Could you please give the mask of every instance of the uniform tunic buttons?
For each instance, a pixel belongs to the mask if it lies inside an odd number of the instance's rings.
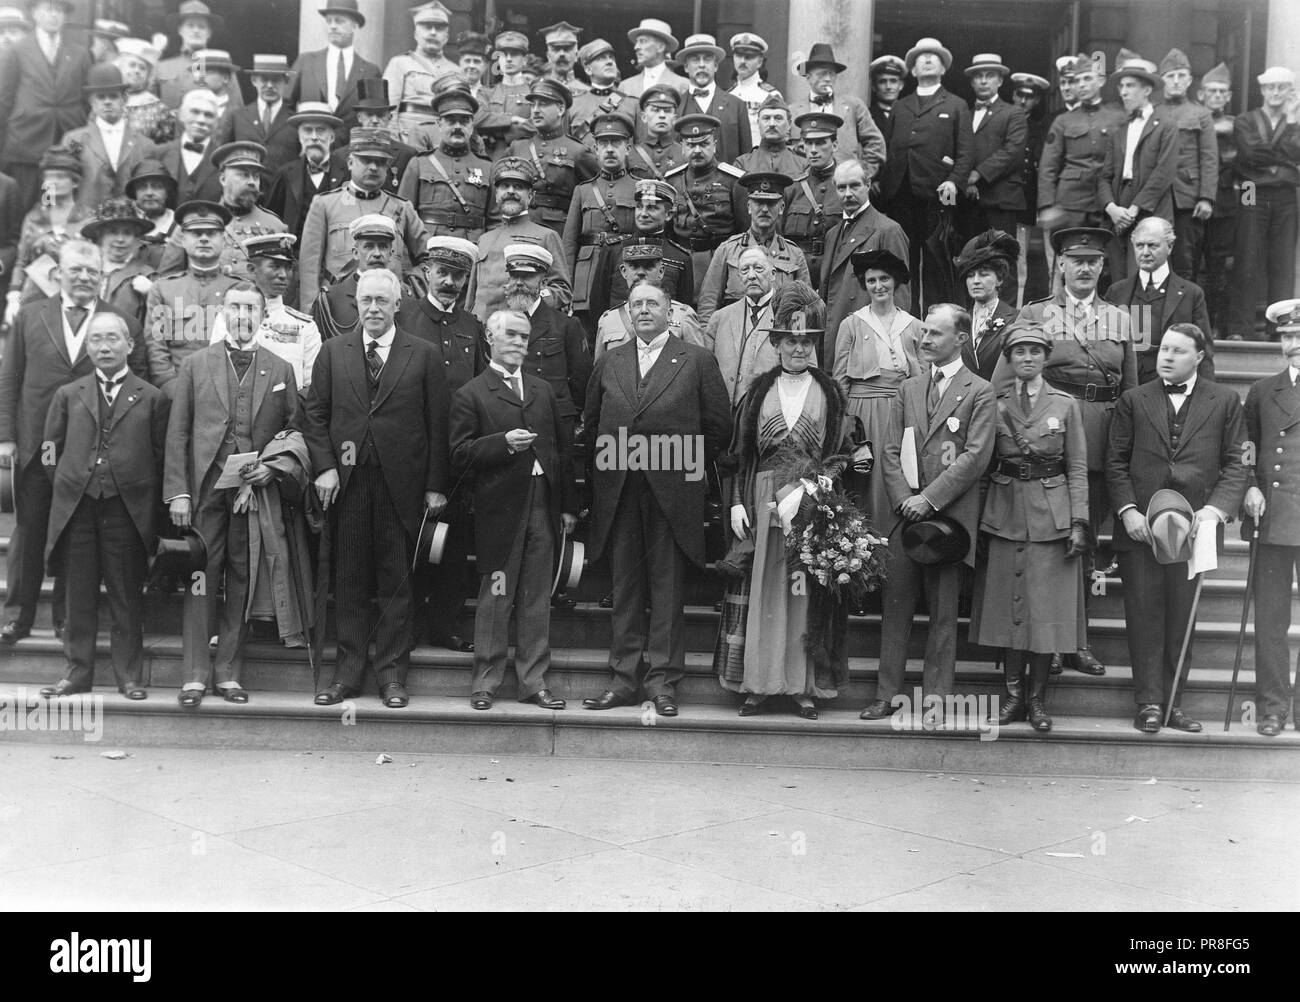
[[[1273,488],[1277,488],[1281,486],[1279,482],[1273,482],[1272,485]]]
[[[1278,454],[1282,454],[1283,452],[1283,448],[1279,446],[1276,450],[1277,455]]]

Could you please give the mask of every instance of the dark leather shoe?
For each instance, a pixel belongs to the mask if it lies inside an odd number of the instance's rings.
[[[524,702],[533,703],[544,709],[553,710],[565,710],[567,705],[564,699],[553,696],[549,689],[544,688],[531,696],[526,698]]]
[[[340,683],[334,683],[316,695],[314,701],[316,705],[328,706],[337,704],[360,695],[358,691]]]
[[[48,699],[87,693],[91,691],[89,687],[75,687],[68,679],[62,679],[53,686],[43,687],[40,691],[41,696]]]
[[[489,710],[492,708],[494,699],[493,694],[485,691],[478,691],[471,694],[470,704],[473,709],[480,710]]]
[[[814,704],[810,701],[803,703],[796,701],[796,707],[798,714],[801,718],[813,720],[818,719],[818,712]]]
[[[30,628],[22,627],[15,621],[11,621],[4,624],[0,629],[0,644],[12,644],[30,635]]]
[[[1134,727],[1144,733],[1158,733],[1162,725],[1162,712],[1160,706],[1151,704],[1140,707],[1134,719]]]
[[[1275,737],[1279,735],[1283,729],[1284,723],[1279,715],[1266,715],[1260,719],[1257,725],[1257,731],[1260,735],[1270,737]]]
[[[893,713],[893,708],[889,702],[882,699],[878,699],[870,701],[860,714],[860,719],[867,720],[875,720],[889,718]]]
[[[653,701],[657,715],[667,717],[674,717],[678,715],[678,708],[673,697],[665,695],[655,696]]]
[[[1067,654],[1064,659],[1069,666],[1078,672],[1092,676],[1101,676],[1105,674],[1105,667],[1093,654],[1089,648],[1082,648],[1072,654]]]
[[[184,708],[190,709],[198,707],[201,703],[205,694],[205,690],[197,689],[182,689],[178,694],[177,698],[178,704]]]
[[[409,696],[403,684],[398,682],[388,682],[381,687],[380,697],[384,705],[389,708],[403,708],[409,705]]]
[[[1168,726],[1178,730],[1190,733],[1200,733],[1203,729],[1202,724],[1176,707],[1170,713]]]
[[[217,692],[225,701],[236,704],[247,704],[249,701],[249,695],[247,691],[236,685],[236,686],[219,687]]]
[[[141,701],[147,699],[147,691],[141,683],[137,682],[129,682],[124,685],[119,687],[119,690],[126,699],[134,701]]]
[[[625,705],[629,701],[611,690],[606,690],[599,697],[583,699],[583,708],[597,710],[603,710]]]
[[[466,653],[473,653],[474,649],[474,644],[457,635],[453,635],[437,636],[433,637],[433,645],[443,647],[457,652]]]
[[[603,609],[612,609],[613,603],[612,593],[603,597],[599,602],[599,607]]]
[[[1057,653],[1052,655],[1049,671],[1050,675],[1059,675],[1063,673],[1063,655]]]
[[[759,715],[763,712],[764,704],[764,700],[752,697],[746,698],[739,708],[738,715],[743,717]]]

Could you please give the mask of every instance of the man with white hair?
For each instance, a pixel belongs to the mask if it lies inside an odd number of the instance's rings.
[[[296,129],[300,156],[279,167],[269,182],[265,204],[268,210],[280,217],[290,232],[300,238],[310,205],[316,195],[341,187],[348,178],[347,166],[331,156],[338,130],[342,127],[342,119],[330,112],[327,104],[319,102],[302,102],[288,121],[290,126]]]
[[[1250,184],[1254,199],[1248,205],[1244,199],[1237,211],[1234,293],[1231,318],[1228,327],[1232,339],[1253,339],[1257,304],[1261,297],[1272,303],[1290,298],[1294,292],[1297,232],[1297,188],[1300,183],[1300,97],[1295,90],[1295,72],[1288,68],[1272,66],[1257,78],[1263,95],[1263,106],[1238,116],[1233,124],[1237,155],[1234,168],[1239,181]]]
[[[213,157],[217,145],[211,141],[219,116],[216,96],[206,89],[195,89],[187,92],[182,99],[177,116],[181,126],[181,134],[175,139],[161,147],[158,152],[159,159],[176,182],[176,204],[183,204],[191,200],[218,201],[221,196],[221,184]]]

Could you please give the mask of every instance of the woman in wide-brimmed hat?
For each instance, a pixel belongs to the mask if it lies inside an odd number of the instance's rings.
[[[971,342],[963,351],[965,366],[990,381],[1000,355],[1005,331],[1019,313],[1015,306],[1001,298],[1001,291],[1018,259],[1020,248],[1015,238],[1004,231],[992,229],[973,237],[964,247],[955,263],[958,279],[965,284],[971,303]]]
[[[39,162],[42,197],[25,215],[20,232],[17,254],[6,306],[6,318],[10,320],[19,306],[55,294],[58,288],[45,267],[47,257],[57,262],[59,248],[67,239],[80,233],[81,226],[92,214],[77,204],[77,191],[84,175],[80,156],[61,146],[54,146],[47,150]]]

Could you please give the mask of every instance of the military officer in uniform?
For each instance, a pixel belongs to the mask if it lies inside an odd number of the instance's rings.
[[[618,89],[619,75],[613,46],[604,38],[597,38],[578,49],[578,57],[590,82],[589,86],[577,91],[571,89],[572,101],[568,116],[570,136],[586,144],[590,137],[591,123],[596,115],[619,111],[635,121],[639,110],[637,99]]]
[[[781,173],[755,172],[743,175],[739,184],[748,191],[747,210],[751,220],[749,230],[727,238],[714,253],[698,296],[697,306],[701,321],[706,324],[715,311],[743,297],[746,291],[739,270],[740,255],[749,247],[760,246],[766,249],[773,265],[773,289],[778,288],[787,281],[796,280],[811,284],[808,264],[801,250],[781,235],[781,221],[784,193],[791,179]]]
[[[210,343],[213,326],[221,310],[225,291],[240,280],[221,270],[221,254],[226,241],[226,228],[231,220],[230,212],[219,203],[192,201],[176,208],[175,227],[179,231],[186,261],[183,270],[172,273],[163,272],[147,294],[145,335],[147,339],[150,381],[162,389],[173,379],[184,359]]]
[[[1047,132],[1047,121],[1044,102],[1051,89],[1050,81],[1036,74],[1020,72],[1011,74],[1014,102],[1024,110],[1028,121],[1023,176],[1025,208],[1019,215],[1016,234],[1021,250],[1017,266],[1021,303],[1042,297],[1047,292],[1050,276],[1046,267],[1044,233],[1037,224],[1038,202],[1038,174]]]
[[[1053,341],[1053,348],[1041,375],[1053,387],[1075,397],[1079,402],[1088,451],[1089,489],[1089,525],[1094,545],[1099,529],[1111,506],[1105,480],[1105,457],[1112,413],[1121,394],[1139,385],[1129,312],[1105,301],[1097,294],[1097,285],[1112,235],[1109,231],[1091,226],[1056,230],[1051,237],[1063,283],[1053,297],[1025,305],[1016,321],[1040,324]],[[1064,657],[1065,663],[1086,674],[1101,675],[1105,669],[1086,646],[1086,618],[1081,618],[1079,652]],[[992,381],[996,393],[1005,392],[1015,379],[1009,360],[1004,357],[995,368]],[[1085,556],[1085,583],[1091,573],[1093,561]]]
[[[639,98],[639,116],[641,141],[636,143],[629,161],[629,171],[641,177],[664,178],[668,172],[686,163],[686,154],[676,137],[675,126],[679,111],[680,93],[665,83],[647,89]]]
[[[635,231],[634,221],[636,180],[626,170],[629,147],[634,133],[633,121],[618,113],[596,116],[591,125],[596,144],[599,173],[595,178],[578,186],[571,202],[563,236],[564,253],[573,279],[573,312],[580,316],[589,331],[594,331],[599,312],[600,290],[594,283],[605,265],[606,249]]]
[[[1178,133],[1177,169],[1173,186],[1175,242],[1169,263],[1174,272],[1188,281],[1195,281],[1195,265],[1200,256],[1205,223],[1212,216],[1218,185],[1218,155],[1212,114],[1204,106],[1189,99],[1188,93],[1192,80],[1190,63],[1182,51],[1174,47],[1162,60],[1159,69],[1164,86],[1163,110],[1173,117]]]
[[[746,172],[764,171],[786,174],[792,179],[806,170],[806,158],[792,150],[789,143],[792,123],[788,106],[779,93],[773,91],[761,103],[756,114],[755,135],[759,142],[751,151],[744,153],[734,160],[735,165]]]
[[[538,30],[547,48],[546,70],[542,78],[558,83],[575,96],[585,91],[588,87],[574,73],[579,54],[578,40],[583,28],[561,21]]]
[[[768,43],[760,36],[752,32],[741,32],[731,37],[729,41],[736,78],[728,93],[746,103],[752,137],[760,136],[760,111],[765,102],[773,97],[781,101],[781,93],[775,86],[762,78],[761,72],[768,50]],[[782,170],[777,167],[768,167],[773,170]]]
[[[453,235],[475,242],[486,228],[491,163],[473,153],[469,145],[473,116],[478,108],[472,95],[454,88],[434,97],[434,105],[440,127],[439,149],[413,159],[407,168],[399,188],[400,196],[413,204],[430,235]]]
[[[465,302],[482,323],[498,310],[505,309],[505,291],[506,277],[504,249],[511,244],[536,243],[551,254],[553,261],[544,280],[543,293],[550,305],[562,308],[571,298],[570,277],[561,239],[555,231],[532,218],[530,208],[537,176],[529,162],[519,156],[507,156],[495,164],[493,170],[494,214],[501,222],[480,236],[474,256],[478,264],[470,273]]]
[[[359,126],[364,129],[376,129],[392,133],[392,116],[395,106],[390,103],[387,80],[363,80],[357,82],[358,97],[354,105]],[[383,189],[390,194],[397,195],[401,179],[409,162],[421,151],[414,146],[393,138],[392,145],[393,155],[383,182]],[[333,151],[330,160],[330,171],[339,173],[345,176],[350,173],[347,162],[350,151],[349,145],[343,145]]]
[[[716,156],[716,134],[719,123],[717,119],[706,115],[689,115],[679,118],[674,127],[681,140],[688,159],[687,164],[666,173],[665,179],[672,183],[677,193],[677,203],[672,228],[675,237],[692,251],[694,285],[700,290],[714,250],[728,237],[748,227],[749,221],[745,203],[747,192],[738,183],[744,172],[731,164],[719,162]]]
[[[558,234],[563,232],[574,190],[578,184],[593,179],[598,171],[595,156],[588,148],[565,132],[563,119],[573,100],[565,85],[543,77],[527,93],[531,123],[536,130],[536,136],[516,140],[509,148],[509,155],[526,159],[536,173],[529,215],[534,221],[550,228]]]
[[[360,216],[374,214],[387,216],[394,221],[399,238],[398,253],[389,266],[401,276],[426,261],[428,232],[411,203],[401,197],[388,194],[382,187],[393,155],[394,142],[390,134],[379,130],[359,128],[352,130],[348,162],[351,175],[349,182],[337,191],[317,195],[310,207],[303,231],[299,264],[299,309],[310,309],[322,287],[328,287],[353,258],[349,224]]]
[[[450,12],[437,0],[411,8],[416,46],[412,51],[394,56],[388,63],[383,75],[390,95],[397,104],[395,138],[415,146],[412,137],[420,127],[437,126],[432,104],[434,81],[448,74],[457,72],[457,66],[446,57],[443,50],[449,38]]]
[[[352,256],[329,286],[318,295],[312,307],[311,316],[325,340],[354,330],[359,320],[356,293],[359,276],[367,270],[380,269],[392,270],[393,248],[398,236],[395,222],[385,215],[370,214],[357,217],[347,227]]]
[[[612,305],[626,301],[629,289],[621,274],[622,249],[632,244],[652,244],[660,249],[664,271],[661,287],[668,293],[671,299],[691,304],[696,300],[693,273],[693,263],[690,251],[669,237],[667,225],[675,209],[676,192],[672,185],[663,180],[641,179],[636,182],[635,233],[626,237],[609,257],[611,262],[609,280],[601,282],[601,288],[608,288]]]
[[[502,74],[501,79],[488,91],[486,104],[480,112],[476,112],[475,127],[484,140],[489,157],[495,159],[508,149],[512,143],[533,133],[529,118],[530,110],[527,96],[531,86],[522,71],[529,47],[527,37],[519,31],[502,31],[494,41],[494,51],[500,55]]]
[[[633,242],[621,247],[620,277],[623,289],[630,289],[642,282],[647,282],[662,289],[664,280],[663,251],[653,243]],[[593,361],[609,350],[634,339],[637,335],[627,304],[626,290],[620,303],[603,313],[598,321]],[[669,310],[668,329],[670,333],[692,344],[708,347],[701,320],[690,306],[672,298]]]
[[[843,211],[842,201],[833,180],[837,163],[838,132],[842,122],[839,116],[826,112],[808,112],[794,121],[800,132],[807,168],[793,175],[793,182],[785,193],[783,235],[803,251],[811,273],[819,276],[826,236],[839,220]]]

